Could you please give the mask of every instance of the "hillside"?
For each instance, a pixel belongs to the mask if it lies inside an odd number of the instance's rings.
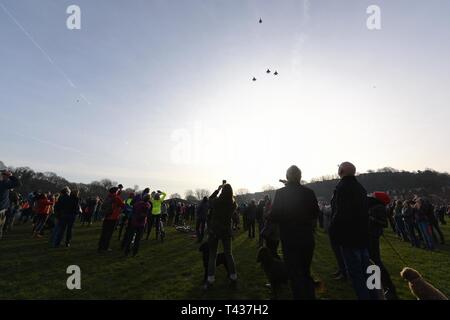
[[[374,172],[365,173],[358,175],[358,179],[369,193],[376,191],[388,191],[394,198],[409,198],[415,195],[430,197],[435,202],[450,202],[450,175],[447,173],[440,173],[435,171],[429,170],[413,172],[401,171],[396,171],[392,169],[388,171],[384,169]],[[322,201],[329,201],[338,182],[338,178],[307,183],[305,185],[314,190],[318,199]],[[237,196],[244,201],[248,201],[251,199],[261,200],[267,193],[273,198],[274,191],[266,191],[257,193]]]

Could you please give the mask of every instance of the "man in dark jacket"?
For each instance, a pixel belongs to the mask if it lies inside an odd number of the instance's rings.
[[[248,237],[251,238],[255,238],[255,231],[256,213],[257,209],[256,202],[253,198],[250,202],[250,203],[246,209],[246,213],[248,230]]]
[[[19,180],[13,176],[11,172],[4,170],[0,171],[0,240],[3,234],[3,229],[6,218],[6,212],[10,205],[9,196],[9,191],[19,186],[20,184]]]
[[[206,222],[209,208],[209,203],[208,205],[209,200],[208,197],[204,197],[202,201],[198,207],[197,206],[196,215],[196,230],[197,242],[199,243],[203,241]]]
[[[280,239],[282,244],[283,254],[287,269],[293,294],[295,300],[306,299],[315,299],[315,292],[314,283],[310,273],[310,269],[312,261],[315,244],[314,235],[314,228],[317,221],[319,209],[317,200],[313,191],[301,185],[301,170],[296,166],[291,166],[287,171],[286,176],[287,180],[284,187],[276,191],[274,200],[268,220],[279,225]]]
[[[344,162],[339,167],[338,175],[342,178],[335,189],[332,201],[332,208],[333,212],[329,232],[330,236],[335,244],[340,247],[347,271],[358,299],[363,300],[371,300],[375,293],[373,295],[367,286],[367,268],[370,264],[368,248],[369,242],[369,223],[367,193],[363,186],[358,182],[355,176],[356,172],[355,166],[348,162]]]
[[[72,238],[72,231],[73,227],[76,217],[79,212],[80,204],[79,206],[80,201],[77,190],[72,191],[67,187],[61,191],[61,195],[58,200],[55,206],[56,229],[55,234],[54,242],[53,244],[55,248],[59,247],[64,236],[66,234],[66,239],[65,243],[66,247],[70,247],[71,242]]]

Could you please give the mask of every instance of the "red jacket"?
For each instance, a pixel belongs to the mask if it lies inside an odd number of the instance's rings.
[[[53,201],[51,201],[46,198],[42,198],[42,199],[37,200],[36,204],[35,209],[36,214],[43,215],[47,215],[50,213],[50,209],[53,204]]]
[[[125,204],[124,202],[118,194],[109,194],[108,197],[112,197],[112,214],[109,216],[105,217],[105,220],[118,220],[122,211],[122,210],[125,206]]]

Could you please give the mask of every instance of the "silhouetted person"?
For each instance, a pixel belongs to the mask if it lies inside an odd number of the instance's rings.
[[[126,230],[122,245],[124,252],[125,256],[128,256],[131,250],[133,251],[133,256],[137,255],[140,246],[140,242],[142,238],[147,218],[152,209],[151,197],[149,194],[145,194],[144,196],[133,205],[131,214],[128,222],[129,226]]]
[[[287,181],[284,187],[276,191],[275,196],[269,217],[269,221],[279,224],[280,238],[285,262],[293,293],[294,300],[305,299],[315,299],[315,289],[313,280],[310,271],[313,255],[315,245],[314,232],[319,210],[317,199],[313,191],[306,187],[301,185],[301,170],[296,166],[291,166],[287,171],[286,175]]]
[[[57,229],[53,245],[55,247],[59,247],[64,236],[66,234],[66,239],[65,243],[66,247],[70,247],[71,242],[72,238],[72,232],[73,226],[75,222],[77,214],[79,213],[80,201],[77,190],[72,191],[67,187],[61,191],[61,195],[58,200],[55,206],[55,213],[57,214],[58,218],[56,229]]]
[[[19,186],[20,184],[19,180],[13,176],[11,172],[4,170],[0,171],[0,240],[3,234],[3,229],[6,218],[6,212],[10,205],[9,196],[9,191]]]
[[[197,242],[202,242],[204,237],[204,233],[205,229],[207,216],[209,208],[208,199],[208,197],[204,197],[202,201],[198,207],[197,206],[196,215],[196,230]]]
[[[125,205],[123,200],[119,197],[119,188],[115,187],[110,189],[108,194],[102,205],[102,210],[104,217],[101,234],[99,241],[98,252],[111,251],[110,247],[110,242],[116,225],[122,211]]]
[[[256,211],[257,209],[255,200],[251,200],[249,205],[246,209],[246,214],[248,230],[248,237],[251,238],[255,238],[255,231],[256,215]]]
[[[366,285],[367,277],[367,268],[370,264],[368,248],[369,242],[369,223],[367,193],[363,186],[358,182],[355,176],[356,172],[355,165],[344,161],[339,167],[338,173],[341,178],[334,192],[332,203],[333,213],[329,231],[334,243],[340,247],[347,271],[358,299],[363,300],[370,300],[373,296]]]
[[[261,234],[264,227],[264,211],[267,195],[266,198],[264,200],[260,200],[256,209],[256,221],[258,225],[258,244],[260,247],[263,246],[263,241],[262,234]]]
[[[237,206],[233,196],[233,191],[230,184],[223,184],[209,197],[210,202],[211,212],[208,222],[208,236],[209,252],[208,273],[207,282],[204,287],[207,288],[215,282],[215,274],[217,251],[219,241],[223,242],[222,243],[225,257],[229,272],[229,278],[235,286],[237,279],[236,268],[233,256],[232,255],[232,229],[231,224],[232,216]]]

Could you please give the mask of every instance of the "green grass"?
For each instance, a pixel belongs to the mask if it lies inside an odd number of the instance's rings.
[[[239,280],[238,290],[229,288],[224,268],[218,268],[216,285],[205,294],[201,289],[201,283],[203,272],[200,254],[197,250],[198,246],[190,235],[179,233],[169,227],[166,242],[143,241],[138,257],[123,258],[115,234],[112,243],[113,252],[101,255],[97,254],[96,249],[101,226],[97,224],[90,227],[75,226],[72,248],[53,249],[49,247],[47,237],[40,239],[32,239],[29,225],[17,227],[0,242],[0,299],[270,299],[270,291],[265,287],[266,279],[259,265],[255,264],[257,247],[255,240],[249,240],[244,233],[237,234],[233,243],[233,252],[237,265]],[[407,243],[398,240],[391,231],[387,229],[386,236],[409,264],[407,265],[420,271],[424,277],[450,297],[450,276],[448,272],[450,264],[450,246],[446,245],[434,252],[413,248]],[[319,297],[327,299],[354,299],[354,295],[349,283],[334,281],[330,275],[337,268],[326,234],[319,231],[316,238],[317,242],[313,263],[313,273],[315,278],[324,281],[325,287],[318,293]],[[382,238],[382,256],[402,299],[413,299],[405,282],[400,279],[399,274],[404,265],[388,244]],[[66,287],[67,274],[66,270],[69,265],[79,265],[82,273],[82,289],[70,291]],[[450,225],[445,225],[444,230],[445,234],[450,240]],[[284,297],[289,297],[286,289]]]

